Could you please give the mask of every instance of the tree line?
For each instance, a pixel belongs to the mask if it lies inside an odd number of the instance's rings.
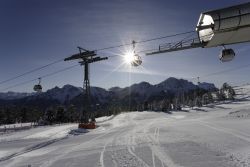
[[[163,92],[144,101],[139,101],[137,94],[131,94],[124,100],[118,102],[115,98],[110,100],[109,104],[97,104],[91,107],[92,109],[92,113],[97,117],[105,116],[116,115],[122,112],[139,111],[144,111],[148,110],[153,111],[159,111],[168,112],[180,110],[184,107],[199,107],[219,101],[228,100],[234,100],[235,94],[234,88],[225,82],[220,89],[216,91],[212,90],[206,90],[198,88],[194,90],[186,92],[184,91],[180,91],[176,94],[169,94],[167,95]],[[50,104],[49,106],[45,107],[39,107],[36,105],[8,105],[0,106],[0,125],[5,124],[32,122],[35,122],[42,125],[59,123],[63,123],[78,122],[84,109],[85,108],[75,104],[68,103],[63,105],[56,104],[54,105]]]

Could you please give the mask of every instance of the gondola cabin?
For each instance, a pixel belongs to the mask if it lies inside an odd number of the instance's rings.
[[[39,84],[36,85],[35,84],[33,90],[37,92],[42,92],[42,86]]]
[[[42,92],[41,79],[42,78],[38,78],[39,82],[38,84],[34,85],[33,90],[39,93],[40,92]]]
[[[142,64],[142,60],[140,56],[137,54],[135,54],[133,60],[132,62],[131,60],[131,65],[136,67]]]
[[[226,62],[230,61],[235,57],[235,53],[233,49],[223,49],[220,54],[219,57],[219,58],[222,62]]]

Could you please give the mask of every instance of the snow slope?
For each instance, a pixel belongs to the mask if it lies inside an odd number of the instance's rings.
[[[168,114],[159,112],[138,112],[124,113],[114,117],[100,118],[97,129],[78,135],[68,134],[71,130],[76,128],[77,124],[69,124],[41,127],[0,136],[0,167],[24,167],[30,165],[33,167],[62,167],[66,166],[75,167],[108,167],[131,166],[138,167],[142,166],[149,167],[233,167],[241,167],[250,166],[250,119],[247,115],[250,110],[250,103],[249,99],[250,91],[250,85],[241,87],[237,87],[238,100],[234,102],[226,102],[222,104],[211,105],[186,112],[176,112],[172,114]],[[244,115],[238,118],[237,114]]]

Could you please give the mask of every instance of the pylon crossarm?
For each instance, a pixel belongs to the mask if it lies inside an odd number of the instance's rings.
[[[159,45],[158,49],[152,52],[146,53],[146,55],[152,55],[161,53],[177,51],[189,49],[200,47],[202,47],[204,44],[197,40],[199,39],[195,38],[194,39],[190,39],[185,41],[181,41],[174,43],[170,43]]]
[[[85,50],[83,53],[81,49],[80,51],[79,49],[80,53],[75,54],[69,57],[64,59],[64,61],[66,61],[80,59],[92,58],[98,55],[96,53],[95,51],[91,51]]]

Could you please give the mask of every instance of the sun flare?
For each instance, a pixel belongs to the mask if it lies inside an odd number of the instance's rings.
[[[124,61],[128,64],[129,64],[134,61],[134,53],[132,52],[127,52],[124,56]]]

